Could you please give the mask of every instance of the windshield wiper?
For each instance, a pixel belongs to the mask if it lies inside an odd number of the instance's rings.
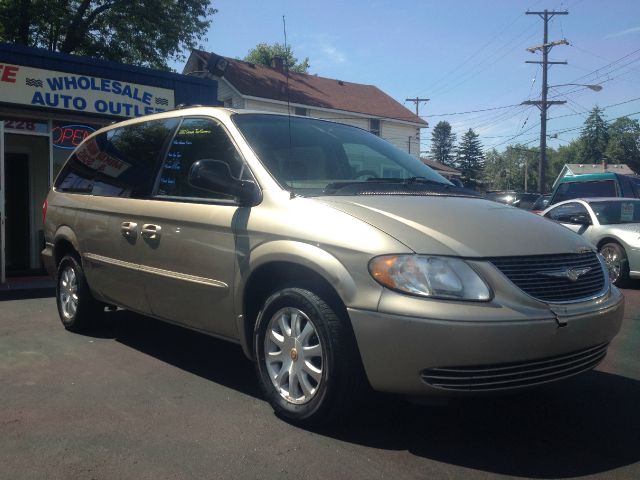
[[[321,193],[331,195],[336,194],[340,194],[357,190],[364,188],[368,188],[367,185],[377,189],[381,188],[384,184],[393,185],[400,185],[405,186],[412,185],[433,185],[439,187],[439,190],[446,190],[453,186],[434,180],[429,179],[425,177],[411,177],[407,178],[393,177],[372,177],[365,180],[352,180],[333,182],[326,185]]]

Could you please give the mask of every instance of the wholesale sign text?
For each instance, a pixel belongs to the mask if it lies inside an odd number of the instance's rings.
[[[104,114],[116,116],[133,117],[164,111],[174,107],[174,96],[172,90],[102,78],[64,73],[21,66],[0,64],[0,101],[50,108]]]

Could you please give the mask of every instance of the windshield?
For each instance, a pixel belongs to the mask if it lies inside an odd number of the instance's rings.
[[[613,201],[598,201],[590,202],[590,205],[599,221],[600,225],[606,225],[630,223],[640,223],[640,201],[635,200],[621,201],[611,200]]]
[[[383,182],[431,183],[440,186],[451,186],[450,182],[417,159],[378,137],[356,127],[315,119],[264,114],[235,114],[233,120],[264,165],[282,186],[295,193],[303,195],[323,195],[331,193],[350,194],[347,187],[352,187],[356,184],[368,184]]]

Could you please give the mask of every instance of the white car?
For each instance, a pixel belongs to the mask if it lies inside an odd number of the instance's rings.
[[[566,200],[546,209],[542,215],[559,223],[583,236],[593,244],[603,256],[610,272],[610,279],[617,285],[623,285],[631,278],[640,278],[640,200],[636,199],[614,197],[616,198],[591,198]]]

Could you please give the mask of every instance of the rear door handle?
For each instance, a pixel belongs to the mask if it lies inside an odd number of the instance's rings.
[[[131,222],[125,221],[127,222],[122,222],[121,227],[121,231],[123,236],[128,239],[135,239],[137,235],[137,223]]]
[[[146,239],[153,240],[157,240],[160,236],[161,226],[153,224],[144,224],[142,228],[142,234]]]

